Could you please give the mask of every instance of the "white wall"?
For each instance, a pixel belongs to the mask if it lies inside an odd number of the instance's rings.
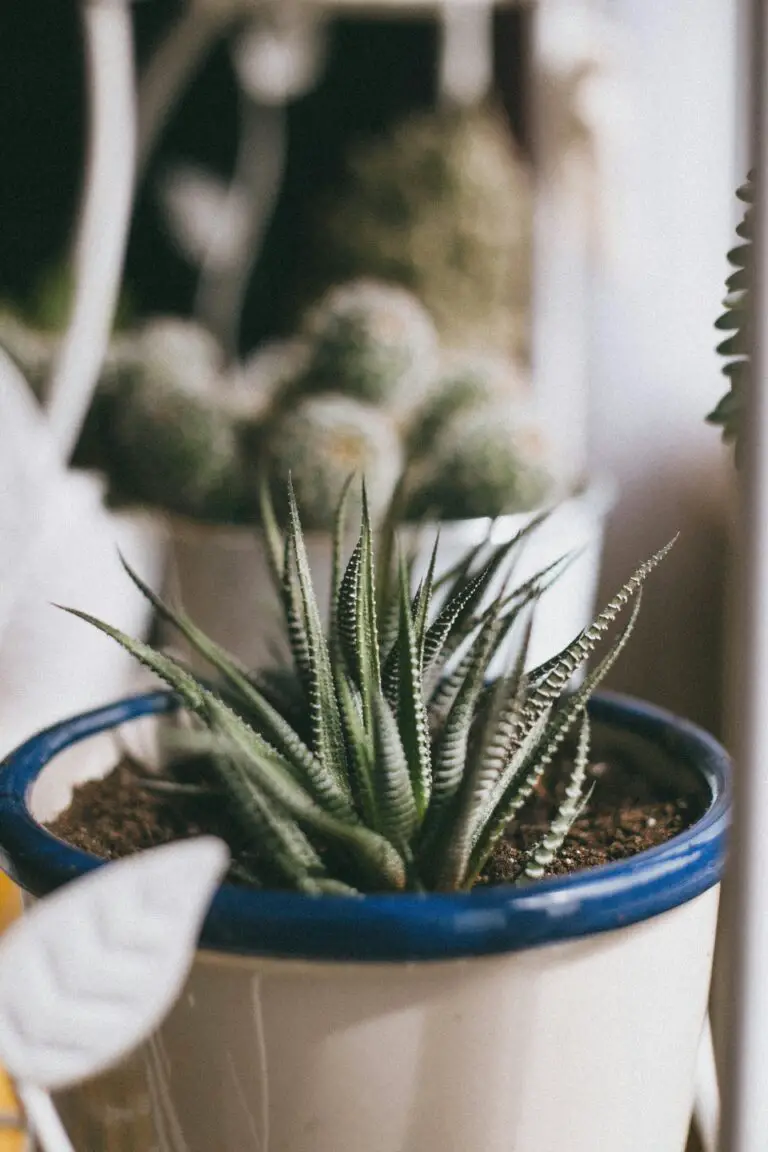
[[[664,4],[642,0],[611,0],[607,8],[624,30],[622,70],[634,110],[628,146],[612,158],[610,194],[619,198],[623,241],[611,266],[603,268],[595,283],[589,433],[592,465],[616,476],[622,494],[610,527],[604,567],[603,596],[614,589],[638,561],[681,529],[683,538],[647,591],[637,633],[613,677],[611,686],[642,695],[715,727],[719,724],[723,586],[727,518],[726,487],[731,478],[731,458],[703,418],[723,390],[712,325],[718,313],[732,236],[734,187],[744,177],[735,173],[735,88],[736,6],[732,0],[673,0]]]

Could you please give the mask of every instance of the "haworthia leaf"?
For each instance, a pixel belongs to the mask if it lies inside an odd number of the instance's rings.
[[[248,707],[253,717],[258,720],[260,732],[298,771],[300,779],[304,779],[319,802],[331,812],[343,816],[352,816],[349,791],[340,788],[335,777],[311,752],[289,724],[266,699],[222,648],[209,638],[183,613],[174,611],[143,582],[123,559],[123,564],[130,577],[162,617],[172,623],[192,645],[224,678]]]
[[[582,813],[585,806],[584,789],[589,758],[590,738],[590,722],[586,712],[582,719],[579,741],[572,772],[566,789],[565,796],[554,818],[547,831],[527,853],[524,875],[527,880],[540,879],[552,864],[561,848],[572,826]]]
[[[521,748],[530,743],[530,735],[540,725],[543,729],[524,757],[514,756],[512,771],[504,773],[479,819],[474,835],[475,840],[465,881],[471,886],[511,820],[532,791],[537,781],[552,761],[574,722],[587,706],[590,696],[611,669],[627,642],[635,626],[643,596],[638,593],[632,614],[626,626],[602,661],[588,676],[578,692],[561,702],[553,715],[544,726],[542,721],[549,716],[550,704],[537,716],[527,733]]]
[[[668,553],[676,541],[677,536],[639,567],[588,628],[587,628],[552,661],[548,662],[544,674],[540,676],[526,707],[526,719],[530,721],[535,718],[537,711],[559,696],[575,672],[585,661],[625,605],[639,592],[648,576]]]
[[[400,671],[397,707],[398,722],[408,763],[419,819],[423,818],[430,800],[432,781],[431,757],[425,705],[423,701],[420,655],[411,610],[407,572],[401,560],[399,573],[400,607],[399,658]]]
[[[259,487],[259,506],[269,572],[278,595],[282,597],[283,580],[285,568],[281,533],[279,529],[267,477],[263,474],[260,478]]]
[[[349,761],[350,782],[357,810],[367,825],[374,828],[378,826],[377,806],[374,785],[376,764],[372,733],[366,732],[356,699],[357,688],[351,683],[343,669],[337,671],[336,687]]]
[[[290,527],[289,533],[298,581],[304,623],[309,651],[310,669],[309,702],[313,728],[315,753],[327,769],[334,774],[340,787],[348,787],[342,727],[337,704],[331,662],[315,596],[293,487],[289,480],[288,490]]]
[[[358,607],[361,593],[360,588],[362,572],[362,562],[363,540],[361,534],[348,562],[340,584],[338,610],[337,635],[343,653],[352,674],[359,685],[361,672],[357,649],[357,633]]]
[[[270,867],[287,883],[307,891],[317,891],[316,878],[325,874],[325,869],[319,856],[297,824],[276,807],[257,786],[236,760],[223,754],[212,757],[213,765],[227,787],[238,795],[239,802],[237,810],[243,824],[253,837],[260,855],[268,857]]]
[[[396,719],[380,690],[373,695],[372,706],[376,760],[374,778],[376,792],[377,828],[403,854],[408,854],[410,841],[418,822],[418,813],[412,785],[408,761],[404,750]]]
[[[338,609],[339,587],[342,574],[342,559],[346,536],[347,514],[350,489],[355,475],[350,473],[345,483],[335,511],[332,551],[332,561],[329,614],[329,634],[332,638],[336,636],[336,628],[338,616]]]
[[[471,757],[461,781],[456,813],[443,859],[443,885],[450,888],[461,887],[465,875],[473,842],[472,837],[478,815],[488,801],[493,788],[498,782],[513,753],[518,721],[523,709],[527,687],[524,669],[531,633],[532,615],[528,623],[512,675],[497,680],[487,706],[487,714],[473,745]]]

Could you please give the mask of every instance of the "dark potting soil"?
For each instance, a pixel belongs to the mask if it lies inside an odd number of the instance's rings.
[[[248,844],[234,833],[224,797],[213,792],[169,793],[158,791],[142,767],[125,757],[105,779],[88,782],[75,790],[70,807],[49,826],[56,836],[100,857],[114,859],[179,838],[207,833],[217,835],[229,842],[235,864],[231,880],[239,882],[238,863],[248,868]],[[589,775],[594,787],[586,810],[573,826],[557,859],[548,870],[549,875],[565,874],[627,858],[662,843],[691,825],[703,813],[704,801],[700,793],[680,793],[680,787],[651,784],[647,775],[617,755],[590,767]],[[526,850],[537,843],[547,828],[563,790],[568,765],[560,762],[553,775],[560,782],[554,785],[545,777],[495,851],[480,881],[492,885],[515,880],[522,869]],[[200,779],[190,765],[187,778]]]

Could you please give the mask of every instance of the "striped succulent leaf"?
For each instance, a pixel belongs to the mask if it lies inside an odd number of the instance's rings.
[[[238,879],[262,887],[290,887],[312,895],[401,890],[470,889],[509,826],[576,726],[579,739],[563,798],[545,835],[528,856],[521,882],[535,879],[549,868],[585,802],[589,753],[588,699],[626,645],[639,612],[642,586],[672,544],[643,563],[591,625],[552,660],[525,674],[528,641],[542,595],[571,561],[567,556],[487,603],[491,582],[509,571],[540,517],[511,542],[476,547],[444,577],[436,578],[439,550],[435,545],[427,572],[416,592],[395,530],[384,534],[385,555],[379,557],[364,492],[358,541],[344,565],[348,485],[339,504],[334,534],[329,626],[322,624],[296,502],[289,485],[289,525],[281,534],[266,484],[260,494],[267,552],[292,654],[291,667],[252,672],[241,665],[182,612],[165,603],[126,565],[128,576],[211,669],[215,681],[204,680],[173,656],[157,651],[83,612],[73,613],[108,634],[169,685],[195,720],[196,760],[205,757],[217,788],[227,800],[238,842],[251,846],[238,867]],[[631,617],[577,691],[569,692],[569,682],[632,601]],[[507,635],[520,639],[510,667],[494,684],[487,684],[489,664]]]

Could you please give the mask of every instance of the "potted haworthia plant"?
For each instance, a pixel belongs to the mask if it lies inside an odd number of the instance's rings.
[[[130,572],[135,583],[216,674],[198,678],[183,661],[154,649],[83,612],[76,612],[151,668],[171,689],[126,701],[47,731],[7,758],[0,776],[0,847],[13,876],[38,895],[91,868],[103,857],[201,830],[214,830],[230,844],[234,870],[213,901],[189,984],[146,1060],[146,1109],[191,1152],[279,1148],[287,1152],[407,1152],[438,1147],[448,1152],[532,1152],[566,1145],[575,1152],[620,1146],[624,1152],[682,1152],[692,1099],[696,1050],[705,1013],[729,795],[727,757],[706,734],[651,707],[623,699],[590,697],[626,645],[639,611],[642,586],[670,546],[640,566],[598,617],[550,662],[525,673],[531,614],[558,566],[505,590],[484,609],[484,593],[502,565],[521,551],[533,526],[508,543],[477,548],[439,580],[435,550],[414,596],[403,552],[391,539],[377,552],[365,492],[357,542],[345,558],[347,484],[337,510],[329,625],[323,628],[295,497],[288,489],[286,531],[281,534],[268,491],[262,490],[263,529],[293,661],[255,676]],[[84,756],[95,733],[167,714],[160,775],[127,761],[102,780],[91,779],[52,823],[59,751]],[[629,605],[632,614],[579,688],[570,690],[571,679]],[[522,619],[518,652],[497,681],[485,677],[494,652]],[[622,812],[600,866],[593,868],[596,829],[608,825],[603,792]]]

